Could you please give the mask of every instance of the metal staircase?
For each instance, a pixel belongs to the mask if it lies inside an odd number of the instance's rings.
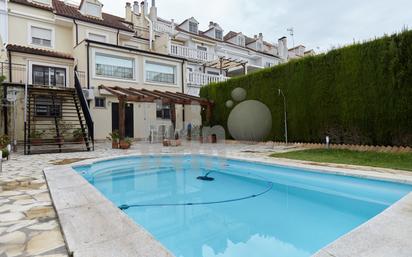
[[[55,88],[35,86],[27,87],[26,106],[25,139],[24,145],[25,147],[25,154],[60,153],[65,152],[90,151],[94,149],[93,124],[86,100],[83,95],[79,81],[76,74],[75,78],[76,82],[75,88]]]

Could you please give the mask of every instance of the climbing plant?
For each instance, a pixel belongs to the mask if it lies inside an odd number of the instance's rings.
[[[245,76],[234,78],[225,82],[210,85],[201,89],[201,96],[213,100],[215,104],[212,123],[226,127],[227,120],[231,110],[226,105],[226,101],[231,99],[232,90],[239,87],[244,88],[247,92],[247,99],[261,101],[271,109],[273,123],[272,130],[267,140],[283,141],[284,128],[283,121],[283,99],[278,96],[278,88],[282,89],[287,99],[289,134],[290,141],[301,142],[323,142],[326,135],[330,135],[333,143],[412,146],[412,30],[404,32],[330,51],[327,53],[292,61]]]

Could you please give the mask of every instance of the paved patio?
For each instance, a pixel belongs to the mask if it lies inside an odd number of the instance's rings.
[[[184,146],[173,148],[165,148],[159,144],[153,145],[142,143],[135,144],[130,150],[112,150],[110,144],[106,143],[97,144],[95,152],[69,153],[25,156],[21,154],[13,155],[10,161],[3,163],[3,171],[0,175],[0,257],[23,256],[50,257],[62,257],[67,256],[67,252],[61,229],[51,202],[49,192],[42,172],[45,167],[68,164],[84,159],[112,157],[119,155],[161,153],[203,153],[224,155],[273,160],[273,158],[266,157],[271,153],[296,150],[296,147],[275,146],[271,143],[253,144],[228,143],[213,145],[209,144],[201,145],[194,142],[184,144]],[[333,170],[333,166],[341,168],[356,168],[356,172],[363,176],[376,176],[384,178],[395,176],[404,180],[410,180],[412,173],[374,168],[362,168],[345,165],[334,165],[326,165],[318,168]],[[280,163],[287,164],[309,164],[304,162],[282,160]]]

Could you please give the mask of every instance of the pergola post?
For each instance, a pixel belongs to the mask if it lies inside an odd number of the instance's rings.
[[[244,75],[247,75],[247,67],[246,63],[242,64],[243,67],[243,71]]]
[[[124,140],[125,136],[125,105],[126,103],[125,98],[124,96],[120,96],[118,97],[119,101],[119,107],[118,111],[119,117],[119,132],[120,140]]]
[[[174,131],[176,128],[176,108],[175,104],[172,103],[171,106],[171,119]]]

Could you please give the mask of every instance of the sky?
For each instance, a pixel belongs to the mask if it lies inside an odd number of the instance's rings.
[[[193,16],[200,22],[200,29],[205,31],[210,21],[216,22],[223,28],[225,33],[231,30],[243,33],[251,37],[262,32],[265,40],[269,42],[277,42],[277,39],[283,36],[289,36],[289,47],[293,46],[292,38],[286,29],[294,27],[294,39],[295,45],[303,44],[309,49],[313,49],[318,52],[324,51],[352,43],[356,41],[363,41],[400,31],[405,27],[412,27],[412,0],[314,0],[310,1],[306,0],[211,0],[156,0],[159,16],[168,20],[173,18],[177,23]],[[103,11],[124,17],[124,8],[127,1],[115,0],[101,0],[105,6]]]

